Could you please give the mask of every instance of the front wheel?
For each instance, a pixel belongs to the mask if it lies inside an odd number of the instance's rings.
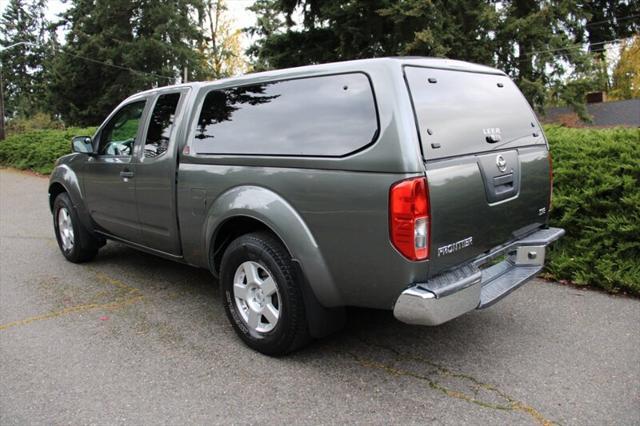
[[[290,256],[280,241],[270,233],[262,232],[243,235],[232,242],[225,251],[221,264],[220,283],[224,307],[228,317],[239,337],[251,348],[268,355],[282,355],[301,347],[310,340],[301,289],[297,282],[295,270]]]
[[[100,242],[92,235],[88,232],[80,222],[72,203],[67,193],[60,193],[54,201],[53,210],[53,219],[56,238],[60,249],[65,258],[71,262],[78,263],[89,261],[95,257],[100,246]]]

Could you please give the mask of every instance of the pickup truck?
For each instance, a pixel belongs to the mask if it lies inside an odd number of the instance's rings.
[[[49,199],[57,241],[64,257],[73,263],[91,260],[109,239],[164,258],[210,270],[219,283],[222,304],[238,336],[251,348],[269,355],[285,354],[338,329],[345,322],[345,307],[352,306],[393,310],[396,319],[410,324],[437,325],[475,309],[487,308],[535,276],[543,268],[546,247],[563,235],[564,230],[548,227],[552,188],[552,166],[547,142],[535,114],[510,78],[499,70],[466,62],[428,58],[379,58],[287,69],[220,80],[157,88],[130,96],[109,115],[94,135],[73,138],[72,153],[59,159],[49,181]]]

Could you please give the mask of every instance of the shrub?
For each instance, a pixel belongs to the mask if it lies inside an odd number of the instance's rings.
[[[6,135],[12,135],[27,132],[35,130],[56,129],[60,130],[65,128],[64,123],[58,120],[54,119],[49,115],[45,113],[40,112],[29,118],[13,118],[6,121]]]
[[[0,141],[0,165],[14,167],[20,169],[29,169],[41,174],[48,174],[52,171],[55,160],[71,151],[71,139],[77,135],[93,135],[95,128],[70,128],[65,130],[35,130],[10,136],[3,141]]]
[[[551,250],[547,269],[553,278],[569,280],[580,285],[590,284],[614,292],[622,291],[640,295],[640,129],[627,128],[599,129],[569,129],[556,126],[549,126],[545,129],[551,148],[554,166],[554,183],[553,206],[551,213],[551,225],[564,228],[568,234]]]

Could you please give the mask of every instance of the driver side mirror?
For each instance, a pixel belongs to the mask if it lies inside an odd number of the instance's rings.
[[[92,138],[88,136],[77,136],[72,139],[72,152],[82,153],[89,154],[93,154]]]

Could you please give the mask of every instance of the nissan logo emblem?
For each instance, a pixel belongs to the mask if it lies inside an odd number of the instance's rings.
[[[507,166],[506,160],[505,160],[503,156],[499,154],[496,158],[496,163],[497,167],[500,172],[504,172],[506,170]]]

